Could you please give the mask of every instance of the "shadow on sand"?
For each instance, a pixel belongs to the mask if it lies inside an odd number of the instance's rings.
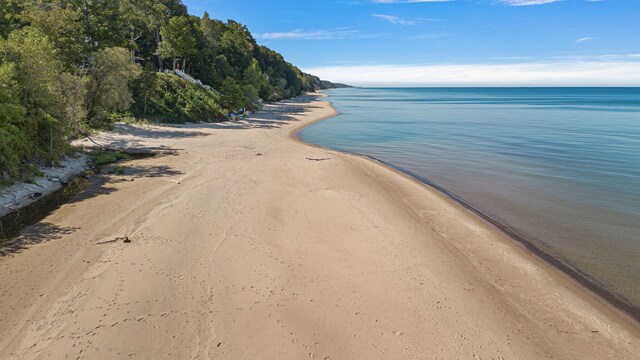
[[[217,123],[205,123],[178,125],[174,127],[185,129],[223,129],[236,130],[259,129],[280,128],[290,123],[300,121],[295,117],[312,111],[312,109],[321,107],[310,105],[312,102],[319,98],[319,96],[311,95],[305,95],[294,99],[290,99],[279,103],[265,105],[262,112],[260,111],[246,119],[234,121],[229,121]]]
[[[174,169],[167,165],[154,165],[136,164],[136,160],[118,163],[103,167],[100,172],[92,176],[90,185],[67,202],[68,204],[77,203],[92,198],[111,194],[119,189],[107,185],[118,183],[136,181],[134,179],[143,178],[171,177],[185,174],[182,172]],[[121,173],[114,174],[117,167]]]
[[[26,207],[15,213],[10,214],[0,220],[0,257],[21,252],[31,246],[48,241],[55,240],[72,233],[79,228],[62,227],[46,222],[41,221],[64,204],[72,204],[100,196],[106,196],[115,192],[119,189],[111,185],[124,182],[130,182],[140,178],[171,177],[184,174],[167,165],[151,165],[141,164],[142,160],[129,160],[124,162],[115,163],[102,167],[100,171],[86,179],[78,178],[64,188],[44,199]],[[115,168],[120,169],[117,174]]]
[[[172,129],[178,127],[167,124],[161,124],[153,127],[149,126],[142,127],[129,124],[120,124],[111,131],[114,135],[124,135],[131,136],[142,139],[174,139],[198,137],[203,137],[208,136],[211,134],[195,131],[176,131]]]
[[[1,242],[0,243],[0,257],[8,256],[9,255],[19,253],[34,245],[62,238],[62,237],[73,233],[79,228],[73,227],[62,227],[46,222],[41,222],[29,227],[21,236]]]

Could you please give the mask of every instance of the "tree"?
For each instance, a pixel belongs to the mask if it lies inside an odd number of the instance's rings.
[[[20,20],[18,17],[22,10],[23,3],[19,0],[0,0],[0,37],[6,38],[10,32],[18,28],[21,24]]]
[[[267,78],[260,68],[256,59],[252,59],[251,65],[244,71],[243,80],[244,85],[243,87],[243,91],[245,98],[247,101],[247,105],[251,106],[256,103],[257,103],[264,88],[268,86]]]
[[[218,55],[213,61],[211,68],[212,79],[214,86],[221,87],[223,84],[224,80],[232,75],[232,68],[227,59],[225,55]]]
[[[81,12],[72,8],[71,6],[63,6],[59,4],[53,4],[46,6],[33,4],[28,7],[21,17],[26,22],[44,34],[53,43],[62,62],[67,66],[80,65],[84,59],[87,49],[86,37],[81,20]]]
[[[158,50],[157,49],[161,41],[161,30],[162,22],[166,20],[166,18],[170,17],[179,16],[184,16],[188,15],[187,9],[185,5],[179,0],[161,0],[156,6],[162,5],[163,7],[162,17],[156,21],[149,23],[150,29],[153,36],[153,40],[154,50]],[[154,55],[156,56],[158,63],[158,68],[163,70],[163,63],[162,56],[155,51]]]
[[[229,77],[224,80],[221,88],[222,96],[220,100],[222,107],[228,110],[234,111],[242,108],[245,104],[244,96],[242,88],[233,78]]]
[[[88,49],[86,55],[88,56],[95,51],[109,47],[126,46],[126,39],[121,35],[127,33],[127,24],[122,21],[122,14],[120,8],[120,0],[111,0],[107,1],[103,0],[58,0],[74,9],[79,11]],[[46,2],[51,2],[51,0],[43,0]]]
[[[0,41],[0,62],[16,64],[15,79],[21,104],[26,109],[26,121],[22,128],[26,137],[33,141],[39,157],[46,161],[55,161],[63,154],[66,147],[66,137],[69,129],[64,123],[64,113],[59,90],[59,76],[62,68],[55,49],[53,45],[43,33],[32,27],[25,27],[10,34],[6,41]]]
[[[136,53],[140,48],[138,41],[144,40],[145,34],[153,35],[156,40],[156,46],[160,42],[159,33],[164,16],[170,12],[169,8],[161,2],[153,0],[119,0],[120,12],[122,20],[126,25],[123,29],[125,32],[123,36],[131,53],[131,62],[136,62]]]
[[[11,63],[0,64],[0,123],[5,124],[17,124],[23,120],[25,111],[23,106],[20,104],[18,85],[15,79],[15,64]]]
[[[234,76],[239,77],[241,76],[243,71],[250,65],[253,58],[254,50],[256,45],[255,41],[246,27],[234,21],[229,20],[220,41],[221,51],[227,58],[229,63],[233,65]]]
[[[159,45],[158,52],[162,57],[173,59],[174,68],[178,57],[183,59],[183,68],[185,70],[187,58],[192,55],[195,55],[196,39],[194,35],[194,28],[188,16],[180,16],[171,18],[162,26],[161,31],[162,40]]]
[[[256,59],[251,59],[251,65],[244,71],[243,78],[243,82],[247,85],[251,85],[255,88],[259,90],[266,85],[267,81],[266,77],[259,66]]]
[[[139,76],[141,72],[141,66],[130,62],[129,54],[128,50],[121,48],[108,48],[99,51],[94,54],[92,58],[90,71],[89,90],[87,96],[87,106],[90,124],[98,126],[98,122],[104,121],[110,112],[120,112],[128,110],[134,100],[128,83]]]
[[[215,56],[219,50],[220,46],[220,39],[222,34],[224,30],[224,22],[217,20],[212,20],[207,12],[205,12],[200,20],[200,31],[202,32],[206,47],[205,51],[209,52],[211,56]]]
[[[62,95],[62,103],[66,121],[69,125],[71,129],[70,135],[82,134],[86,132],[86,121],[88,113],[86,106],[88,87],[90,79],[86,76],[86,72],[81,72],[80,76],[67,73],[60,74],[59,86],[59,90]]]
[[[11,63],[0,64],[0,183],[8,180],[10,177],[19,175],[22,161],[28,159],[31,155],[31,150],[29,143],[21,126],[24,126],[25,109],[20,103],[18,95],[18,85],[15,79],[15,64]]]

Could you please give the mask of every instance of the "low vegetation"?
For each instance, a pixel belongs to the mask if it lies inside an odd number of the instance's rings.
[[[125,153],[118,151],[105,150],[99,148],[95,148],[84,152],[88,155],[93,159],[93,164],[96,166],[100,166],[106,164],[112,163],[120,160],[124,160],[129,159],[129,155]]]

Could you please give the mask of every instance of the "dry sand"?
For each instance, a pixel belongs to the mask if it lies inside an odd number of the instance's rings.
[[[334,113],[329,104],[308,96],[286,104],[273,105],[250,120],[232,123],[170,127],[120,126],[120,132],[102,135],[100,141],[115,146],[154,150],[162,155],[129,163],[125,175],[96,175],[94,189],[58,210],[25,232],[13,245],[0,247],[0,358],[105,359],[308,359],[640,359],[640,343],[636,325],[481,221],[434,190],[370,160],[306,145],[292,138],[295,130]],[[133,242],[109,241],[127,235]]]

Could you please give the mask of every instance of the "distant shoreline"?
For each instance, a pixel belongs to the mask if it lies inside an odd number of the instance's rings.
[[[371,89],[575,89],[639,89],[640,86],[528,86],[518,85],[508,86],[504,85],[496,86],[488,86],[484,85],[480,86],[465,86],[437,85],[428,85],[422,86],[416,85],[418,86],[347,86],[344,88]],[[340,87],[334,88],[324,89],[320,91],[328,91],[342,88]]]

